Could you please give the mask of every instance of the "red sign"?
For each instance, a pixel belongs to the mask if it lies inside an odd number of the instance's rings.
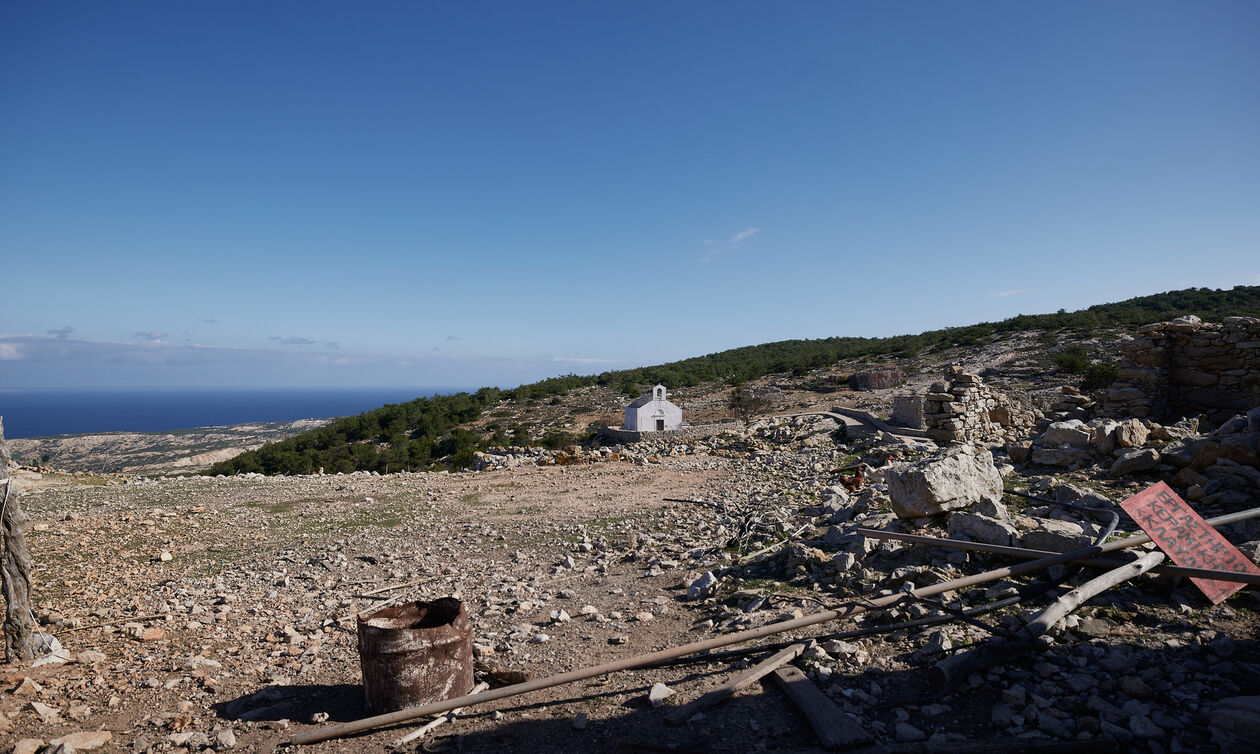
[[[1185,567],[1204,568],[1241,573],[1260,574],[1260,569],[1205,521],[1163,481],[1124,501],[1120,505],[1175,564]],[[1245,584],[1191,577],[1196,586],[1215,604],[1219,604],[1230,595],[1242,588]]]

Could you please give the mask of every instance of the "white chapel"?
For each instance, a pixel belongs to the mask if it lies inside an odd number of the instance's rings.
[[[642,396],[629,404],[625,410],[625,421],[622,429],[640,431],[662,431],[680,428],[682,424],[682,412],[679,407],[666,399],[666,387],[657,384],[651,394]]]

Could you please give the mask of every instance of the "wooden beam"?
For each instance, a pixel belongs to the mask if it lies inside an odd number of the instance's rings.
[[[774,670],[771,677],[806,717],[822,745],[829,750],[840,750],[854,747],[872,741],[871,735],[842,711],[811,681],[798,669],[792,665]]]

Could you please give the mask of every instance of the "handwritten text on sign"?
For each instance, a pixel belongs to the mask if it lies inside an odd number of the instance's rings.
[[[1260,574],[1260,569],[1208,524],[1165,483],[1161,482],[1124,501],[1120,505],[1175,564],[1186,567],[1205,568],[1235,572]],[[1192,581],[1215,605],[1242,588],[1244,584],[1191,577]]]

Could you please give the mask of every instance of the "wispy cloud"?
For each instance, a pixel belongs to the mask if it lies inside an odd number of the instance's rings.
[[[56,336],[59,339],[64,340],[68,338],[68,336],[74,332],[73,328],[68,326],[57,329],[50,329],[46,331],[47,334]]]
[[[268,340],[276,341],[286,345],[310,345],[318,342],[315,340],[298,336],[290,336],[286,337],[278,336],[269,336]]]
[[[1025,289],[1011,289],[1001,291],[993,292],[989,295],[1000,297],[1007,297],[1026,294],[1032,291]]]
[[[759,232],[759,228],[751,227],[736,233],[727,239],[721,240],[710,239],[703,242],[706,249],[705,254],[701,257],[701,261],[709,261],[720,255],[734,250],[747,240]]]
[[[168,333],[161,331],[149,331],[147,332],[137,332],[132,335],[132,338],[141,340],[160,341],[168,337]]]
[[[451,342],[463,341],[464,338],[454,335],[448,335],[444,340]]]

